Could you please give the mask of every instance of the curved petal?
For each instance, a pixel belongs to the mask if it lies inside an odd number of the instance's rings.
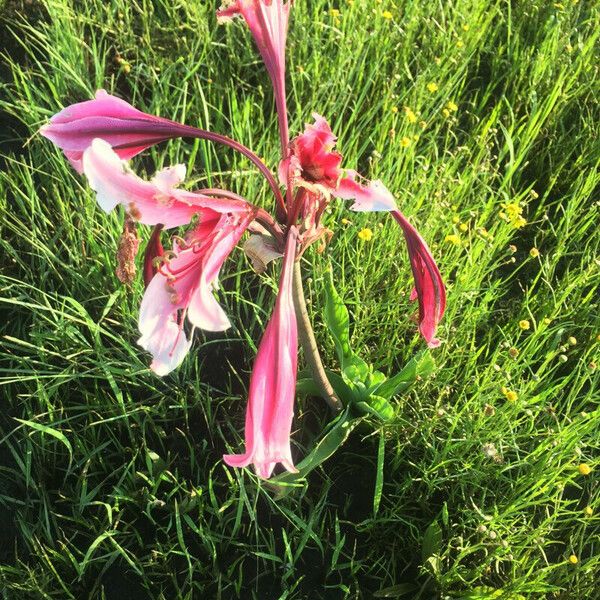
[[[122,204],[135,220],[147,225],[162,223],[166,229],[189,223],[194,215],[205,209],[221,212],[248,211],[248,204],[242,201],[211,197],[176,189],[174,186],[179,184],[185,175],[185,168],[182,164],[170,167],[158,172],[150,182],[143,180],[133,173],[121,159],[107,141],[97,138],[83,154],[83,170],[91,186],[97,193],[97,200],[102,209],[108,212],[118,204]]]
[[[426,243],[417,231],[408,221],[402,213],[396,210],[391,213],[394,218],[400,225],[403,231],[407,245],[415,284],[415,288],[411,294],[411,300],[416,296],[419,304],[419,328],[422,335],[427,342],[429,347],[437,347],[441,343],[435,336],[437,326],[444,314],[446,303],[446,296],[445,287],[440,272]]]
[[[361,184],[356,180],[359,176],[356,171],[346,170],[347,175],[340,180],[338,188],[332,194],[343,199],[354,199],[354,203],[349,209],[359,212],[373,212],[392,211],[397,210],[396,202],[393,196],[380,180],[368,181],[366,185]]]

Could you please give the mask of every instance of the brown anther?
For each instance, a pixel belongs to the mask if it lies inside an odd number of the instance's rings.
[[[136,223],[128,215],[125,220],[117,252],[117,259],[118,265],[116,269],[117,278],[124,284],[129,285],[133,282],[136,273],[135,258],[137,254],[140,242],[136,228]]]

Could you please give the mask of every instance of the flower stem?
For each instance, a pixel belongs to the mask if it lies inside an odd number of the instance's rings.
[[[304,294],[300,262],[296,261],[294,264],[293,283],[293,297],[298,325],[298,332],[300,343],[304,351],[305,359],[312,373],[313,378],[319,389],[323,398],[334,412],[338,412],[343,409],[343,405],[336,395],[324,369],[308,314]]]

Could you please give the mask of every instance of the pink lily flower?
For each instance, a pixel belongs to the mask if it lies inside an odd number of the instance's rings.
[[[285,50],[289,19],[289,9],[294,0],[225,0],[223,5],[217,12],[218,22],[224,22],[232,20],[235,16],[241,16],[246,22],[256,43],[272,82],[274,90],[280,127],[280,135],[283,149],[285,149],[289,140],[285,91]]]
[[[191,335],[188,341],[183,330],[185,318],[195,327],[209,331],[222,331],[230,328],[230,322],[223,309],[214,297],[213,292],[218,286],[218,275],[223,264],[254,217],[254,212],[221,214],[206,208],[200,215],[199,223],[185,238],[176,240],[171,253],[165,253],[162,264],[147,287],[141,304],[138,324],[141,335],[137,343],[154,356],[151,367],[158,375],[166,375],[181,363],[191,344]]]
[[[293,186],[305,188],[311,192],[322,195],[326,201],[331,195],[344,199],[355,199],[351,209],[355,211],[388,211],[396,209],[396,204],[392,195],[380,180],[360,182],[363,178],[355,171],[341,169],[342,155],[333,149],[337,140],[326,120],[319,115],[313,112],[314,124],[307,124],[304,132],[290,142],[291,155],[280,163],[279,174],[281,182],[287,182],[289,176]]]
[[[77,172],[81,174],[83,170],[82,158],[85,150],[91,146],[94,139],[99,138],[107,142],[122,160],[129,159],[151,146],[170,139],[181,137],[188,137],[206,140],[224,145],[246,156],[258,169],[266,179],[275,197],[280,212],[285,215],[285,204],[277,183],[271,172],[257,155],[242,144],[223,135],[174,122],[163,118],[143,113],[124,101],[109,94],[103,90],[97,90],[95,99],[70,105],[52,117],[49,123],[40,128],[40,133],[61,148]]]
[[[194,215],[206,209],[218,212],[243,212],[248,210],[249,204],[243,201],[224,198],[216,198],[175,188],[184,180],[186,170],[184,164],[166,168],[158,172],[150,182],[143,180],[129,170],[127,163],[121,160],[116,151],[104,140],[96,138],[84,152],[82,158],[83,172],[88,179],[91,188],[96,191],[98,204],[107,214],[119,204],[123,205],[133,219],[145,225],[155,225],[160,223],[167,229],[188,224]]]
[[[366,181],[355,171],[341,169],[342,155],[334,149],[336,138],[326,120],[317,114],[313,114],[315,124],[307,124],[305,131],[290,142],[291,155],[280,163],[280,180],[285,181],[289,177],[292,184],[306,193],[297,195],[297,205],[292,215],[305,215],[310,208],[309,215],[313,215],[313,229],[331,196],[354,200],[351,210],[366,212],[389,211],[402,228],[407,245],[415,284],[411,299],[419,299],[419,329],[429,347],[437,347],[440,342],[435,337],[435,331],[444,313],[446,301],[445,289],[439,270],[427,245],[421,236],[398,209],[394,198],[381,181]]]
[[[109,94],[103,90],[97,90],[95,99],[68,106],[52,117],[49,123],[40,128],[40,133],[61,148],[77,172],[82,173],[82,154],[91,144],[93,139],[98,138],[104,139],[113,147],[121,159],[128,159],[155,144],[183,134],[172,129],[177,124],[139,111],[126,102]]]
[[[293,226],[289,229],[278,295],[274,310],[260,343],[251,378],[245,425],[245,437],[246,453],[238,455],[224,455],[223,459],[229,466],[244,467],[253,462],[257,474],[264,479],[269,478],[278,461],[290,472],[297,472],[291,456],[290,439],[296,383],[297,363],[297,324],[292,295],[292,280],[298,234],[297,228]]]

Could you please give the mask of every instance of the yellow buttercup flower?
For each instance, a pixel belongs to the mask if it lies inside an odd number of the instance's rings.
[[[445,242],[448,242],[453,244],[459,246],[461,245],[461,241],[459,236],[455,234],[450,234],[445,237]]]
[[[458,108],[457,104],[452,101],[449,101],[446,106],[449,111],[454,112],[458,110]]]
[[[416,115],[409,107],[405,106],[404,109],[405,115],[409,123],[416,123],[418,119]]]
[[[570,555],[568,559],[569,562],[574,565],[578,563],[578,559],[576,555]]]
[[[585,463],[581,463],[578,467],[578,470],[580,474],[585,476],[589,475],[592,471],[592,469],[589,465]]]
[[[369,240],[370,242],[373,237],[373,233],[371,229],[367,228],[364,228],[360,231],[359,231],[357,235],[360,240],[368,242]]]
[[[530,328],[530,323],[528,320],[524,319],[519,321],[519,328],[523,330],[529,330]]]
[[[538,249],[534,247],[532,248],[531,248],[529,253],[531,257],[535,258],[539,257],[540,253]]]
[[[410,146],[411,145],[411,141],[410,138],[405,136],[405,137],[402,138],[400,142],[401,146],[405,148]]]
[[[438,85],[434,82],[431,82],[427,84],[427,88],[430,93],[434,93],[439,89]]]
[[[388,12],[387,10],[382,12],[382,17],[385,19],[389,20],[393,19],[393,15],[389,10]]]

